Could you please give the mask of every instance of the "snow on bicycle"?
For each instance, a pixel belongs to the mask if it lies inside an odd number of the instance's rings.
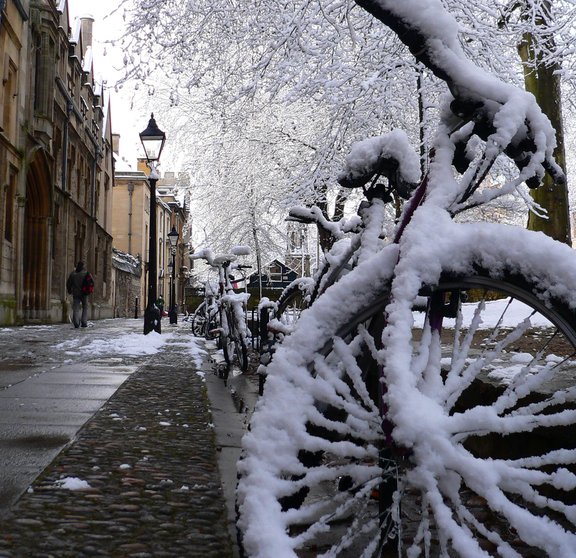
[[[215,254],[209,249],[202,249],[191,255],[191,259],[203,259],[218,272],[218,292],[213,301],[214,309],[207,320],[210,328],[209,334],[218,338],[218,347],[223,350],[225,361],[230,366],[236,358],[241,371],[246,372],[249,363],[248,350],[250,333],[247,324],[247,302],[250,295],[246,292],[236,293],[233,287],[233,272],[244,273],[243,269],[249,269],[250,265],[245,265],[237,262],[238,257],[249,255],[250,249],[241,245],[232,248],[229,254]]]
[[[532,96],[485,73],[465,58],[459,46],[457,25],[438,0],[357,0],[358,4],[396,31],[417,59],[448,84],[427,172],[406,204],[389,241],[376,234],[371,250],[366,243],[350,269],[340,269],[277,347],[268,367],[265,389],[243,441],[244,454],[239,464],[238,523],[243,550],[250,557],[349,556],[576,557],[576,379],[576,261],[572,249],[541,234],[501,224],[454,221],[454,216],[526,185],[536,187],[546,172],[559,182],[564,178],[552,155],[555,144],[554,130]],[[387,188],[397,180],[379,137],[353,149],[341,179],[351,187],[363,188],[370,210],[377,206],[370,192],[381,181]],[[513,177],[494,188],[484,188],[486,178],[498,159],[506,159],[518,168]],[[486,328],[493,301],[498,301],[501,316]],[[519,317],[514,313],[518,302],[530,310]],[[405,151],[393,157],[401,168]],[[519,364],[513,374],[505,374],[515,360]],[[433,7],[435,18],[420,17]]]

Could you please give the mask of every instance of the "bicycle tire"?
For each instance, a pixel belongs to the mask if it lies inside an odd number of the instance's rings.
[[[548,398],[537,391],[548,376],[560,377],[576,355],[576,317],[562,300],[539,297],[539,285],[518,276],[503,274],[499,279],[480,268],[473,276],[443,276],[434,288],[424,286],[421,293],[429,299],[427,318],[436,322],[454,307],[454,300],[464,292],[509,294],[555,325],[555,334],[535,347],[536,360],[528,364],[519,380],[487,381],[486,365],[492,366],[491,379],[510,365],[496,360],[520,340],[529,348],[527,322],[521,321],[502,338],[493,332],[492,344],[500,344],[499,351],[481,346],[478,320],[487,303],[477,302],[473,333],[466,338],[466,346],[454,342],[452,360],[448,363],[440,357],[449,346],[423,324],[421,332],[413,331],[414,359],[437,352],[438,366],[421,371],[429,383],[449,383],[460,366],[471,372],[444,409],[424,390],[413,386],[407,393],[421,398],[421,404],[443,409],[443,420],[455,422],[505,406],[511,416],[533,413],[525,427],[504,436],[484,425],[486,432],[431,432],[422,424],[423,437],[411,425],[416,419],[402,417],[402,403],[397,401],[394,425],[380,419],[379,403],[358,366],[360,359],[371,360],[376,369],[381,365],[378,342],[364,325],[383,315],[388,293],[382,291],[350,319],[343,319],[325,332],[313,359],[295,368],[300,338],[296,336],[279,349],[266,391],[244,441],[245,455],[239,466],[241,478],[238,488],[241,536],[250,556],[282,555],[296,556],[295,550],[329,556],[381,556],[385,546],[394,546],[394,555],[451,555],[466,556],[508,555],[561,557],[576,546],[576,520],[570,511],[576,502],[570,492],[576,481],[576,444],[570,435],[576,423],[576,391],[568,385],[558,389]],[[520,475],[537,477],[536,483],[551,484],[543,494],[526,480],[505,477],[506,491],[500,486],[497,499],[482,484],[494,466],[512,476],[515,464]],[[459,458],[471,470],[461,470],[434,455],[433,442],[446,444],[445,453]],[[407,440],[406,429],[416,436],[410,447],[391,442],[392,428]],[[527,530],[518,516],[529,517],[534,527]],[[548,360],[542,358],[543,352],[553,348],[564,355],[548,354]],[[334,418],[325,410],[336,407],[341,413]],[[266,516],[269,534],[258,527]],[[263,453],[257,441],[271,443]],[[524,481],[524,494],[513,494]],[[284,417],[277,412],[278,407],[285,409]],[[527,384],[535,390],[525,394]]]
[[[230,367],[234,362],[235,357],[242,372],[246,372],[249,364],[248,351],[245,341],[236,330],[231,316],[227,313],[226,316],[226,330],[221,336],[221,342],[225,361]]]
[[[234,350],[235,352],[234,342],[230,335],[225,333],[221,333],[219,339],[220,339],[220,343],[222,347],[222,351],[224,354],[224,360],[228,366],[231,366],[234,361]]]
[[[192,333],[197,337],[206,337],[206,303],[202,302],[198,307],[194,313],[192,318],[191,327]]]
[[[308,307],[308,302],[311,291],[315,284],[313,278],[298,278],[285,288],[278,300],[274,314],[274,319],[281,323],[283,327],[290,328],[294,327],[302,311]],[[266,377],[266,368],[275,350],[275,345],[283,339],[285,333],[274,332],[274,328],[268,330],[268,324],[271,317],[267,314],[260,318],[263,325],[261,332],[260,358],[258,394],[262,396]]]
[[[235,339],[234,345],[235,347],[235,354],[239,364],[239,368],[240,368],[242,372],[247,372],[249,364],[248,354],[248,350],[245,341],[242,339]]]
[[[293,325],[298,319],[302,311],[309,306],[307,298],[309,294],[308,291],[314,284],[314,280],[307,278],[301,278],[287,287],[279,298],[277,304],[277,309],[274,317],[287,326]]]

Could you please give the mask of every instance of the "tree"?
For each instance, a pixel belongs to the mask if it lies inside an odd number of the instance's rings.
[[[523,32],[522,38],[518,45],[518,51],[522,60],[526,89],[534,94],[542,110],[550,119],[557,132],[557,146],[554,152],[555,158],[566,174],[566,161],[565,157],[560,78],[561,72],[561,65],[558,58],[550,58],[550,54],[557,52],[554,37],[553,17],[550,0],[543,0],[537,3],[516,2],[516,5],[521,12],[521,22],[531,22],[531,26]],[[535,212],[529,213],[528,228],[532,230],[540,230],[559,241],[571,244],[571,237],[567,185],[555,184],[550,175],[545,175],[543,187],[531,191],[531,195],[539,206],[547,210],[547,215],[543,216]],[[547,54],[549,61],[543,61]],[[532,25],[537,28],[534,32]]]
[[[459,0],[449,0],[451,10],[458,11],[467,31],[464,49],[473,49],[474,60],[484,60],[492,71],[505,78],[519,84],[521,79],[528,91],[534,94],[542,110],[550,119],[557,132],[557,147],[554,153],[556,159],[566,174],[565,139],[565,122],[562,117],[561,86],[572,92],[576,83],[574,76],[574,64],[576,60],[572,53],[575,18],[575,7],[573,2],[561,0],[554,1],[555,13],[549,0],[494,0],[490,3],[464,6]],[[528,228],[542,231],[560,241],[570,243],[571,238],[567,184],[555,184],[550,176],[546,175],[540,188],[529,191],[537,205],[528,215]],[[508,55],[504,60],[501,53],[511,51],[515,46],[522,60],[522,72],[510,71],[516,69],[516,64],[510,64]],[[546,215],[538,208],[544,208]]]
[[[237,125],[259,115],[264,105],[277,117],[268,119],[268,159],[273,159],[278,146],[282,146],[282,170],[274,180],[284,194],[284,207],[292,202],[318,202],[328,208],[328,199],[336,195],[335,179],[348,148],[354,141],[398,127],[404,128],[418,145],[421,128],[426,142],[427,119],[433,118],[438,95],[443,85],[415,61],[392,33],[349,0],[327,0],[312,2],[305,0],[284,0],[281,5],[261,0],[250,0],[240,3],[217,0],[191,0],[180,2],[133,0],[131,9],[127,12],[128,30],[125,38],[127,78],[136,78],[149,85],[157,97],[163,96],[179,113],[186,111],[194,141],[182,148],[191,152],[195,167],[194,176],[208,177],[212,167],[227,166],[228,153],[223,150],[214,152],[210,164],[206,165],[203,146],[218,134],[224,122],[236,128],[236,149],[244,145],[248,152],[235,160],[243,165],[251,162],[250,142],[237,140],[243,136],[242,127]],[[497,29],[498,16],[503,9],[499,0],[471,4],[463,0],[445,0],[465,26],[461,38],[462,48],[474,53],[474,58],[509,79],[521,80],[520,66],[511,63],[515,50],[511,29]],[[425,96],[424,125],[420,126],[416,91],[419,78],[423,83]],[[188,104],[187,99],[202,96],[202,103]],[[163,92],[158,85],[161,80],[168,84]],[[205,133],[207,139],[199,138],[199,128]]]

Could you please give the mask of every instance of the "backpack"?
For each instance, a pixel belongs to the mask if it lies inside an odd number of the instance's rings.
[[[82,294],[84,295],[88,295],[93,293],[94,289],[94,282],[93,278],[89,272],[87,272],[84,277],[82,283]]]

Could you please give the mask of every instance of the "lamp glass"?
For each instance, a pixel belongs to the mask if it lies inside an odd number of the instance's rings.
[[[152,113],[147,128],[139,134],[142,145],[145,153],[146,159],[150,162],[158,161],[165,143],[166,136],[164,132],[159,129],[154,118]]]
[[[172,248],[176,247],[178,241],[179,235],[178,231],[176,230],[175,226],[172,226],[172,229],[170,233],[168,233],[168,239]]]

